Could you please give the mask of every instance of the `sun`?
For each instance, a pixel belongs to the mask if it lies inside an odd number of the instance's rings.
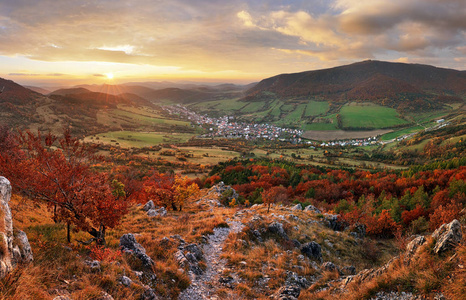
[[[114,74],[110,72],[111,73],[107,73],[105,74],[108,80],[109,79],[110,80],[114,78]]]

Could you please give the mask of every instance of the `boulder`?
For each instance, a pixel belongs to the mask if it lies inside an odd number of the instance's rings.
[[[305,207],[304,210],[304,211],[316,213],[316,214],[320,214],[322,213],[319,209],[312,205],[309,205]]]
[[[313,259],[320,260],[322,259],[321,246],[317,243],[313,241],[303,245],[300,250],[301,250],[301,253],[309,258]]]
[[[127,287],[129,287],[132,283],[133,282],[130,278],[126,276],[122,276],[121,278],[120,276],[119,282],[123,285]]]
[[[4,277],[20,263],[26,263],[32,261],[33,259],[31,248],[28,241],[27,235],[23,232],[19,230],[14,230],[12,216],[9,204],[11,197],[11,183],[4,177],[0,176],[0,278]]]
[[[353,266],[346,266],[344,267],[340,270],[340,273],[343,275],[349,276],[347,275],[355,275],[356,273],[356,268]]]
[[[144,205],[143,210],[147,212],[152,209],[155,209],[155,206],[153,201],[151,200],[150,200]]]
[[[325,219],[326,225],[331,229],[335,231],[340,231],[344,229],[341,223],[338,219],[339,215],[326,214],[324,215]]]
[[[163,217],[167,215],[167,211],[165,207],[160,207],[162,208],[155,209],[151,209],[147,211],[147,215],[150,217],[159,217],[157,216]]]
[[[203,259],[203,255],[202,251],[199,247],[198,245],[193,243],[194,244],[190,244],[184,247],[184,250],[192,254],[197,261],[201,260]]]
[[[426,241],[425,237],[423,236],[418,236],[408,243],[405,254],[404,263],[408,265],[413,257],[415,256],[420,246],[424,244]]]
[[[124,235],[120,238],[120,246],[121,250],[125,253],[131,254],[138,258],[142,263],[144,267],[151,269],[154,264],[154,261],[145,253],[146,251],[144,247],[138,243],[137,243],[135,238],[133,234],[129,233]]]
[[[335,271],[339,271],[339,269],[334,263],[330,262],[326,262],[322,264],[321,269],[324,271],[334,272]]]
[[[432,235],[433,238],[437,240],[437,241],[434,247],[434,252],[438,254],[444,252],[453,248],[460,243],[462,239],[461,224],[456,219],[451,222],[447,224],[444,224],[436,230]]]
[[[295,300],[299,297],[301,289],[300,287],[292,285],[287,285],[289,286],[284,286],[280,288],[277,292],[274,297],[274,299],[281,300]]]
[[[288,237],[284,229],[282,224],[278,222],[274,222],[268,225],[268,230],[270,233],[279,235],[282,238],[288,239]]]
[[[303,210],[302,206],[299,202],[298,204],[292,207],[291,206],[291,210],[295,211],[299,211]]]

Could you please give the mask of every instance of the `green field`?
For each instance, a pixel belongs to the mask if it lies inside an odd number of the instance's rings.
[[[319,122],[308,124],[303,125],[301,128],[306,131],[309,130],[320,130],[318,131],[325,130],[337,130],[337,123],[336,114],[334,114],[321,118],[324,119],[331,119],[333,123],[319,123]]]
[[[414,126],[408,128],[392,132],[386,134],[381,137],[381,140],[389,140],[408,134],[419,131],[424,129],[424,127],[420,126]]]
[[[306,104],[301,104],[297,106],[296,107],[292,112],[291,112],[284,116],[280,121],[286,124],[297,123],[301,121],[302,114],[306,107]]]
[[[307,116],[319,116],[317,115],[325,114],[329,109],[329,103],[327,102],[319,101],[315,101],[311,100],[307,105],[304,115]]]
[[[94,136],[89,136],[84,139],[85,142],[89,142],[107,144],[111,144],[116,145],[117,143],[122,147],[145,147],[152,146],[157,144],[166,143],[180,143],[188,141],[192,137],[196,135],[192,134],[170,133],[145,132],[123,131],[115,131],[113,132],[109,132],[98,134]]]
[[[373,104],[357,103],[359,104],[352,104],[343,106],[340,111],[340,114],[342,118],[342,124],[344,128],[362,128],[373,129],[388,128],[399,125],[409,124],[409,122],[400,118],[400,117],[396,110],[392,108],[384,107]]]
[[[246,113],[255,113],[260,111],[264,109],[263,108],[265,104],[263,101],[258,101],[260,102],[251,102],[247,105],[242,108],[241,107],[241,112]]]

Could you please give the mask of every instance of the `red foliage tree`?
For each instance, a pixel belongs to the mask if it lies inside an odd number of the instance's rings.
[[[367,234],[370,235],[384,238],[393,237],[399,231],[400,227],[393,219],[390,214],[389,210],[383,210],[378,217],[372,217],[368,218],[366,226],[367,226]]]
[[[70,242],[70,225],[75,225],[77,230],[83,230],[89,232],[93,237],[90,241],[95,241],[99,244],[105,244],[105,234],[106,228],[115,226],[126,212],[127,202],[121,199],[121,192],[113,195],[107,174],[103,173],[99,174],[90,169],[89,162],[95,159],[93,149],[82,143],[76,138],[71,137],[70,132],[65,130],[64,137],[60,139],[50,134],[44,136],[27,131],[17,134],[18,146],[0,154],[0,169],[3,174],[11,179],[12,183],[22,193],[32,199],[46,204],[53,213],[53,217],[56,222],[63,222],[67,224],[67,238]]]
[[[287,194],[287,190],[285,187],[281,186],[276,186],[264,191],[261,194],[263,202],[268,205],[268,209],[267,212],[268,214],[270,207],[272,203],[285,202],[288,198]]]

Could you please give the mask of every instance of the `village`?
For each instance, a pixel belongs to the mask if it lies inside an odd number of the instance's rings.
[[[205,127],[208,132],[199,136],[201,138],[241,138],[249,140],[263,139],[273,141],[283,141],[295,144],[307,144],[311,147],[319,147],[323,148],[332,147],[362,147],[374,145],[382,145],[409,138],[416,134],[417,132],[406,134],[393,139],[384,141],[378,136],[354,139],[347,139],[319,142],[309,140],[302,137],[304,131],[300,129],[286,128],[266,123],[243,122],[239,121],[233,116],[225,116],[217,118],[199,114],[182,105],[179,104],[171,106],[163,106],[162,108],[172,116],[176,115],[180,118],[189,120],[193,126],[195,125]],[[445,123],[443,119],[439,119],[434,126],[424,129],[430,131],[439,129],[449,125],[449,121]]]

